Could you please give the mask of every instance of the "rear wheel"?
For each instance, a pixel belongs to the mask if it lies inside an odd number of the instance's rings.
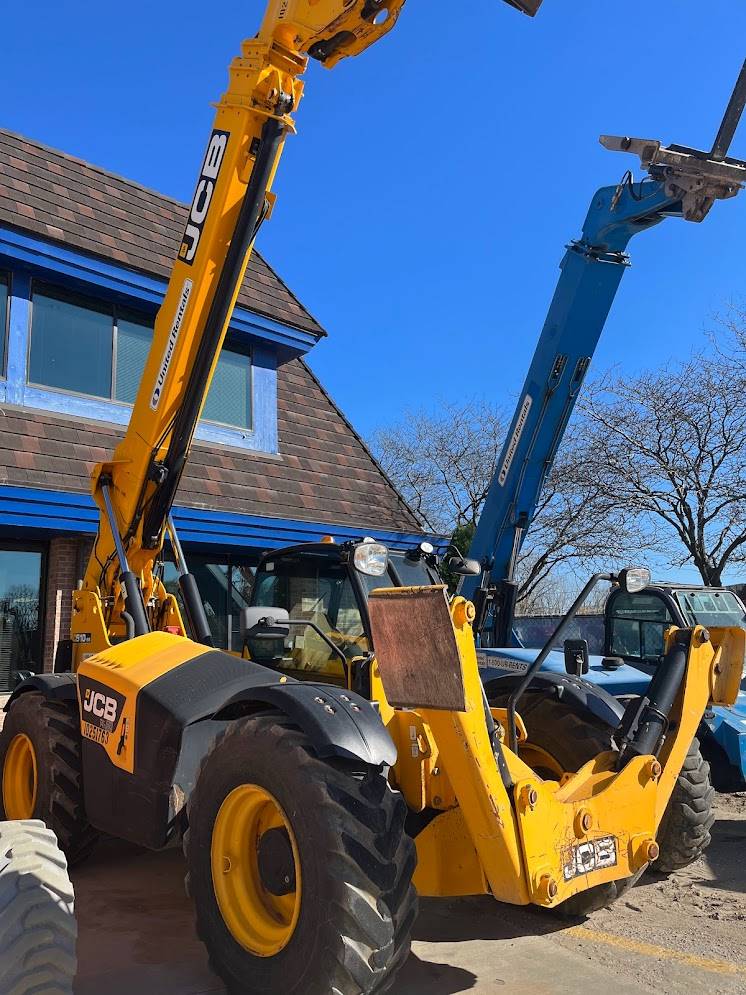
[[[25,995],[30,992],[48,995],[72,995],[76,963],[76,932],[73,889],[68,875],[66,862],[53,833],[38,821],[0,822],[0,995]]]
[[[82,783],[81,748],[77,702],[49,700],[39,692],[25,692],[10,705],[0,736],[0,769],[2,773],[2,790],[0,794],[0,817],[8,819],[40,819],[54,832],[71,865],[89,856],[99,836],[86,819]]]
[[[273,715],[235,721],[218,740],[204,761],[189,803],[189,828],[185,840],[189,892],[195,901],[198,931],[209,952],[212,965],[231,992],[281,992],[309,995],[363,995],[385,991],[408,955],[411,929],[416,915],[416,894],[411,882],[416,860],[414,845],[404,831],[405,803],[376,768],[355,768],[318,759],[308,738],[284,717]]]

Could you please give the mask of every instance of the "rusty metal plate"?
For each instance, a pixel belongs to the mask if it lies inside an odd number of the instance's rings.
[[[388,702],[397,707],[466,711],[466,704],[461,662],[451,618],[445,589],[438,587],[380,589],[372,592],[368,599],[374,650]]]

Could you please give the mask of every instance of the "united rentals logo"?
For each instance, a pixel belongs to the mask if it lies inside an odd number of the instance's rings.
[[[151,410],[156,411],[158,406],[175,348],[179,333],[190,297],[193,285],[192,281],[188,279],[184,282],[176,313],[173,320],[160,368],[156,380],[150,403]]]
[[[200,176],[191,206],[189,218],[178,255],[180,260],[191,265],[195,257],[217,181],[230,134],[229,132],[215,130],[211,137]]]
[[[506,456],[499,473],[498,480],[500,486],[504,486],[525,427],[532,404],[532,399],[530,395],[526,395],[522,403],[519,413],[515,429],[511,437]]]
[[[126,700],[124,696],[101,684],[88,678],[83,677],[79,679],[83,725],[83,733],[87,738],[92,739],[105,745],[109,737],[116,729]]]

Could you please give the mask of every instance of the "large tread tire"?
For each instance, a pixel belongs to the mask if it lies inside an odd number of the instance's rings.
[[[189,828],[183,840],[188,869],[187,890],[195,903],[198,934],[207,947],[213,970],[221,977],[230,993],[286,993],[290,995],[376,995],[387,990],[409,954],[411,932],[417,913],[417,895],[411,881],[417,859],[414,844],[404,830],[406,803],[377,769],[320,760],[308,737],[283,716],[272,714],[234,721],[218,739],[203,762],[188,807]],[[223,920],[213,890],[210,861],[213,825],[223,800],[234,788],[247,783],[261,785],[277,799],[292,827],[299,851],[302,886],[299,920],[287,945],[272,957],[258,957],[247,950],[234,939]]]
[[[701,857],[711,842],[711,829],[715,819],[714,807],[716,794],[710,779],[710,766],[702,757],[698,740],[695,738],[690,748],[660,826],[658,834],[660,857],[653,867],[657,872],[668,874],[686,867]]]
[[[76,944],[77,932],[74,914],[74,892],[68,875],[66,861],[53,833],[38,821],[0,822],[0,987],[0,995],[72,995],[76,964]]]
[[[100,836],[86,818],[83,788],[80,727],[77,703],[47,699],[42,693],[28,691],[11,703],[0,736],[0,773],[3,768],[8,747],[16,734],[25,733],[31,741],[36,757],[38,783],[33,818],[43,821],[55,834],[71,866],[84,860],[94,848]],[[0,791],[0,819],[7,817]]]

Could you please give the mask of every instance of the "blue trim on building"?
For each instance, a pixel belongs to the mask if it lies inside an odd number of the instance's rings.
[[[33,385],[27,384],[27,362],[31,329],[31,310],[32,276],[28,271],[11,267],[10,293],[8,298],[9,320],[6,374],[5,380],[0,382],[0,402],[126,426],[129,421],[132,406],[120,402],[90,397]],[[261,338],[253,338],[251,350],[252,374],[252,427],[248,430],[201,422],[196,431],[196,439],[246,450],[273,454],[278,451],[277,402],[277,346]],[[247,332],[231,324],[229,332],[231,339],[246,343]],[[88,290],[92,297],[97,295],[98,286]]]
[[[10,267],[20,263],[37,273],[73,281],[77,285],[86,284],[100,295],[102,290],[108,291],[117,299],[124,297],[135,303],[147,303],[159,307],[165,294],[168,282],[113,263],[45,241],[0,225],[0,259],[6,256]],[[291,327],[242,307],[235,308],[230,327],[233,331],[284,346],[300,354],[306,353],[318,342],[318,335]]]
[[[174,518],[182,543],[193,547],[205,549],[266,549],[319,540],[331,532],[338,541],[358,539],[365,533],[395,550],[407,549],[422,541],[423,535],[374,529],[373,530],[320,523],[233,514],[218,511],[175,507]],[[95,534],[100,514],[90,495],[5,486],[0,486],[0,527],[13,530],[30,529],[38,536],[42,534]],[[445,549],[448,539],[432,537],[440,553]]]

